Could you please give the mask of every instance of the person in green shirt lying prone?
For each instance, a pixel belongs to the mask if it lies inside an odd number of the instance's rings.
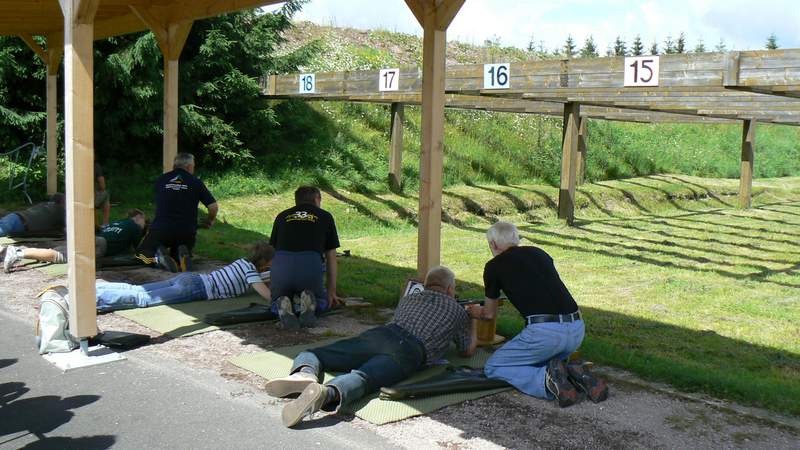
[[[128,211],[127,218],[113,222],[101,228],[100,232],[95,237],[95,258],[118,255],[127,252],[136,246],[141,239],[147,218],[142,210],[134,208]],[[9,246],[5,249],[5,256],[3,260],[3,268],[6,273],[10,272],[21,259],[27,259],[64,265],[67,261],[67,247],[63,245],[52,249],[40,248],[30,248],[19,246]]]

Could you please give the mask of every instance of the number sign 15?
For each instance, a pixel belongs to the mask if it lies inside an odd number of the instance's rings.
[[[500,63],[498,64],[484,64],[483,75],[484,73],[484,78],[483,89],[508,89],[510,86],[510,63]]]
[[[315,93],[315,74],[299,74],[299,93],[304,94]]]
[[[642,56],[638,57],[625,57],[624,80],[624,87],[651,86],[659,86],[659,56]]]

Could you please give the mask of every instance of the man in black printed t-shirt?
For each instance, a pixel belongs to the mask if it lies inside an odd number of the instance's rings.
[[[302,326],[313,326],[317,312],[325,311],[338,305],[339,299],[336,294],[337,270],[336,250],[340,245],[335,223],[332,214],[320,208],[321,194],[318,188],[311,186],[302,186],[295,191],[295,206],[279,213],[274,221],[270,242],[276,251],[271,270],[271,287],[273,303],[273,312],[279,315],[283,327],[289,329],[296,329]],[[323,273],[327,273],[327,282],[323,287]]]
[[[521,314],[526,324],[522,332],[495,352],[484,367],[487,377],[506,381],[528,395],[546,399],[555,399],[562,408],[578,401],[578,389],[584,391],[592,401],[598,402],[607,399],[608,387],[605,382],[595,377],[579,361],[565,364],[565,360],[580,346],[585,332],[584,323],[578,306],[559,276],[552,259],[544,250],[536,247],[519,246],[519,235],[515,225],[505,222],[496,222],[486,233],[493,257],[484,267],[485,306],[470,306],[470,315],[480,320],[490,320],[496,316],[501,290]]]
[[[218,206],[215,199],[201,180],[193,175],[195,168],[194,156],[189,153],[179,153],[174,160],[174,169],[160,176],[154,184],[156,206],[155,217],[142,241],[137,248],[137,256],[144,264],[157,265],[173,272],[182,271],[191,271],[191,252],[195,244],[198,221],[198,204],[203,203],[208,211],[207,227],[213,226],[218,212]]]

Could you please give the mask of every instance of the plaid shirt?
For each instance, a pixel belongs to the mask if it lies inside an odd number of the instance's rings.
[[[441,359],[448,348],[450,343],[454,341],[458,350],[462,352],[469,348],[471,327],[470,319],[464,308],[457,303],[455,299],[439,292],[427,289],[420,293],[408,295],[401,299],[391,322],[401,327],[420,340],[425,348],[428,362]]]

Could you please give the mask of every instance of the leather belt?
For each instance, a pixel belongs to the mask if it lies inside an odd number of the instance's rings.
[[[580,311],[578,311],[568,314],[538,314],[526,316],[525,318],[528,325],[532,324],[549,322],[566,323],[570,323],[581,319]]]

